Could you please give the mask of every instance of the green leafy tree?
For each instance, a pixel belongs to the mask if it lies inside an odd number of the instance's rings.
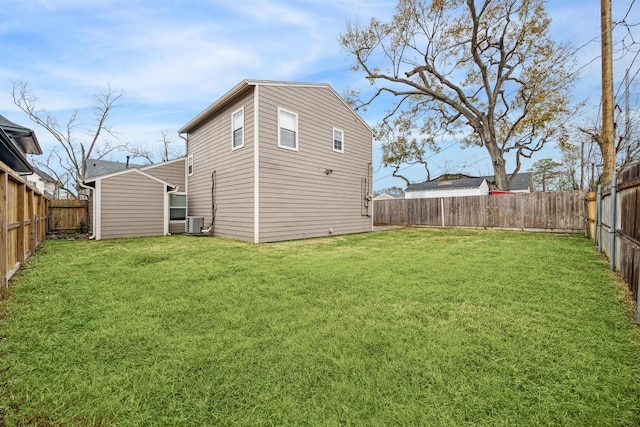
[[[391,186],[393,187],[384,188],[376,191],[376,193],[381,194],[387,194],[396,198],[403,198],[404,196],[404,191],[405,190],[400,187],[396,186]]]
[[[574,70],[574,50],[569,44],[557,44],[549,36],[550,19],[546,13],[544,0],[398,0],[395,13],[388,23],[373,18],[367,26],[352,22],[340,36],[341,45],[355,58],[354,71],[363,71],[374,90],[367,95],[352,90],[352,103],[358,108],[365,108],[376,100],[391,100],[392,106],[377,127],[378,136],[384,145],[395,144],[405,145],[407,154],[388,157],[385,163],[425,158],[422,150],[426,145],[436,149],[441,138],[460,139],[462,146],[483,146],[490,155],[495,175],[494,188],[508,191],[510,184],[506,170],[507,155],[516,162],[511,177],[520,170],[522,157],[529,158],[546,144],[564,133],[567,119],[573,111],[568,96],[576,77]]]
[[[549,158],[544,158],[535,162],[530,169],[533,174],[534,183],[538,191],[552,191],[557,190],[563,174],[561,168],[563,163],[556,162]]]

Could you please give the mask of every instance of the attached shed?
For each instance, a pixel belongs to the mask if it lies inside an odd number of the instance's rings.
[[[129,168],[84,180],[84,186],[91,188],[91,228],[93,237],[97,240],[111,238],[153,236],[184,232],[186,212],[186,194],[184,188],[185,158],[139,168]]]

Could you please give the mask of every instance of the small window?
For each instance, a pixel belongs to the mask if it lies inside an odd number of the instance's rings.
[[[337,152],[344,152],[344,147],[343,143],[344,139],[344,133],[342,130],[334,128],[333,131],[333,150]]]
[[[298,151],[298,115],[280,108],[278,108],[278,126],[279,130],[278,139],[278,146],[284,148]]]
[[[232,149],[240,148],[244,146],[244,109],[242,108],[232,114]]]
[[[169,216],[170,221],[184,221],[186,218],[187,198],[186,193],[170,193],[170,199],[169,210],[170,208]]]
[[[187,164],[187,168],[188,176],[194,175],[193,174],[193,155],[189,156],[188,157]]]

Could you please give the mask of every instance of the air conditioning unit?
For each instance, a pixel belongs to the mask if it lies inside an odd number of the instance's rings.
[[[204,227],[204,217],[195,217],[189,216],[186,218],[185,231],[186,234],[201,234]]]

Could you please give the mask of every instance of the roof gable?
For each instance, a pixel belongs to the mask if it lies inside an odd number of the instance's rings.
[[[138,168],[131,168],[119,171],[118,171],[105,175],[98,176],[84,181],[86,183],[94,182],[98,180],[108,179],[117,176],[133,173],[139,174],[149,178],[165,185],[173,188],[177,188],[174,184],[170,183],[155,176]]]
[[[261,86],[303,87],[309,87],[324,88],[331,91],[354,116],[372,133],[373,132],[369,125],[359,116],[329,84],[325,83],[313,83],[295,82],[245,79],[231,89],[199,114],[180,129],[177,133],[188,133],[192,132],[207,121],[228,104],[240,96],[244,94],[246,90]]]

